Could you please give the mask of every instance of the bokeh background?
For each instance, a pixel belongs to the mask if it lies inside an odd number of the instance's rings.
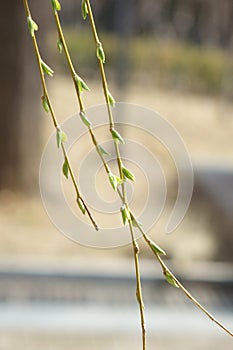
[[[233,36],[232,18],[233,4],[231,0],[143,0],[102,0],[92,2],[98,30],[107,55],[106,68],[110,89],[116,100],[138,104],[159,112],[173,124],[181,135],[191,155],[194,171],[194,188],[192,201],[187,215],[174,234],[169,236],[164,233],[164,217],[153,227],[149,235],[167,250],[167,262],[198,299],[229,327],[233,329],[233,233],[232,209],[233,205],[233,170],[232,166],[233,132],[233,62],[232,58]],[[138,307],[136,303],[132,251],[130,246],[109,250],[99,250],[81,246],[64,237],[51,223],[41,203],[38,178],[40,160],[46,140],[53,131],[51,120],[41,107],[41,87],[31,40],[28,34],[22,1],[13,1],[3,3],[0,15],[1,44],[0,67],[1,74],[0,151],[1,158],[0,181],[0,344],[1,350],[24,349],[74,349],[83,347],[88,350],[116,348],[127,349],[141,349]],[[179,349],[231,349],[231,339],[215,326],[190,303],[182,293],[163,282],[160,270],[146,246],[140,240],[142,274],[148,323],[148,349]],[[58,54],[56,44],[57,37],[49,1],[33,1],[29,2],[33,16],[40,28],[37,36],[43,58],[55,69],[55,77],[47,79],[49,90],[59,122],[78,112],[74,91],[63,56]],[[80,7],[80,1],[62,1],[61,19],[73,61],[79,73],[89,85],[91,91],[83,95],[86,107],[104,103],[94,46],[88,21],[83,22]],[[151,145],[151,150],[163,163],[168,182],[166,207],[168,214],[176,197],[177,185],[176,171],[167,159],[167,155],[160,145]]]

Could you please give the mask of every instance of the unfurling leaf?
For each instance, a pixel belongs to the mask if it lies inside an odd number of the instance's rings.
[[[168,283],[178,288],[179,288],[179,286],[174,278],[169,272],[165,270],[163,273]]]
[[[27,20],[29,31],[31,36],[34,37],[34,32],[38,30],[38,26],[36,22],[29,16],[28,18],[27,16]]]
[[[129,212],[128,208],[124,205],[122,205],[121,210],[120,208],[121,212],[122,218],[124,225],[129,221],[131,220],[130,212]]]
[[[67,141],[67,136],[64,132],[59,129],[58,128],[56,136],[57,138],[57,147],[60,148],[62,143]]]
[[[108,173],[110,183],[114,190],[115,191],[117,191],[117,186],[121,184],[122,182],[120,178],[112,173],[111,171],[109,174]]]
[[[104,65],[105,61],[105,55],[103,47],[101,43],[99,43],[98,47],[97,45],[97,50],[96,55],[97,53],[97,57]]]
[[[108,101],[113,108],[115,105],[115,100],[111,93],[109,91],[108,89],[107,94]]]
[[[88,8],[86,2],[86,0],[82,0],[81,4],[82,12],[83,19],[85,20],[88,14]]]
[[[114,141],[121,142],[123,145],[125,142],[123,138],[120,134],[119,132],[118,132],[114,129],[112,129],[111,132],[112,136],[114,140]]]
[[[77,85],[79,92],[82,93],[84,89],[85,90],[89,91],[89,88],[82,78],[80,77],[76,74],[75,77],[75,81]]]
[[[69,168],[68,165],[66,158],[63,164],[62,170],[65,177],[68,179]]]
[[[78,204],[80,211],[81,209],[82,214],[84,214],[85,216],[86,210],[82,200],[80,199],[82,198],[77,198],[77,204]]]
[[[57,46],[59,53],[62,53],[63,49],[63,45],[61,39],[58,39],[57,44]]]
[[[152,250],[156,253],[160,255],[166,255],[166,252],[155,243],[152,241],[149,242],[149,243]]]
[[[99,151],[102,155],[111,155],[100,145],[97,146]]]
[[[59,1],[57,0],[51,0],[52,6],[54,13],[57,11],[60,11],[61,10],[61,6]]]
[[[40,61],[43,72],[52,77],[54,73],[54,72],[51,67],[50,67],[41,59]]]
[[[80,111],[80,117],[83,123],[88,127],[90,127],[92,125],[90,121],[87,117],[85,112],[84,111]]]
[[[44,109],[47,113],[50,111],[48,100],[46,96],[43,96],[41,97],[42,101],[42,105]]]
[[[135,182],[136,180],[135,176],[130,170],[123,166],[122,165],[122,170],[124,177],[130,180]]]
[[[142,224],[138,221],[136,221],[136,220],[132,215],[131,213],[131,220],[133,227],[138,228],[138,226],[142,226]]]

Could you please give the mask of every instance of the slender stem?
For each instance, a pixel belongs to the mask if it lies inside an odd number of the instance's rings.
[[[131,219],[129,221],[129,225],[134,254],[135,267],[137,288],[136,291],[137,300],[139,305],[141,322],[142,340],[142,346],[143,350],[146,350],[146,332],[144,311],[144,307],[142,291],[141,286],[141,281],[139,265],[139,257],[138,259],[139,251],[138,244],[137,244],[134,233],[134,230]],[[98,59],[104,94],[107,107],[108,114],[109,120],[109,127],[110,133],[114,128],[114,119],[112,113],[111,107],[108,96],[108,86],[103,61],[100,59]],[[122,202],[125,206],[127,210],[129,210],[127,197],[125,189],[124,176],[123,177],[122,162],[119,147],[118,141],[113,139],[115,149],[118,167],[120,177],[122,181],[121,187],[122,189]],[[97,48],[101,45],[97,32],[94,18],[89,0],[86,0],[90,22],[94,38]]]
[[[47,98],[46,99],[51,117],[55,128],[57,132],[61,132],[61,129],[57,120],[55,114],[48,92],[44,74],[41,63],[42,60],[36,38],[34,33],[32,37],[33,44],[35,51],[38,66],[39,70],[40,76],[43,92],[43,98]],[[77,199],[79,199],[82,203],[95,229],[98,230],[98,227],[89,210],[85,202],[80,193],[80,191],[74,175],[68,155],[63,141],[61,141],[61,146],[64,158],[68,167],[70,175],[71,175],[72,182],[75,189]],[[31,14],[29,6],[27,0],[24,0],[24,4],[25,12],[27,18],[31,18]]]
[[[136,296],[139,306],[140,312],[141,326],[142,338],[142,342],[143,350],[146,350],[146,331],[145,322],[144,307],[142,291],[139,262],[139,247],[135,237],[133,228],[132,223],[130,220],[129,225],[133,248],[134,259],[136,276]]]

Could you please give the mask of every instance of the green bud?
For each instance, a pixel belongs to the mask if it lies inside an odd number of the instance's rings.
[[[61,6],[59,1],[57,0],[51,0],[52,8],[53,8],[53,12],[56,13],[56,12],[61,10]]]
[[[62,143],[67,141],[67,136],[64,132],[59,129],[58,128],[56,136],[57,138],[57,147],[60,148]]]
[[[114,129],[112,129],[111,132],[112,136],[114,140],[114,141],[121,142],[123,145],[125,142],[123,138],[120,134],[119,132],[118,132]]]
[[[166,255],[166,252],[155,243],[152,241],[149,242],[149,243],[152,250],[156,253],[160,255]]]
[[[27,17],[28,28],[31,36],[34,37],[34,32],[38,30],[38,26],[36,22],[29,16],[30,17]]]
[[[109,91],[107,91],[107,95],[108,101],[113,108],[115,105],[115,99],[114,98]]]
[[[46,96],[43,96],[41,97],[42,101],[42,105],[45,111],[48,112],[50,111],[49,104]]]
[[[167,271],[165,270],[163,273],[168,283],[178,288],[179,288],[179,286],[176,281],[174,277]]]
[[[82,200],[80,199],[82,198],[77,198],[77,204],[78,204],[80,211],[81,209],[82,214],[84,214],[85,216],[86,210]]]
[[[103,47],[101,43],[99,43],[97,47],[97,53],[96,51],[97,57],[104,65],[105,61],[105,55]]]
[[[54,73],[54,72],[51,67],[50,67],[41,59],[40,61],[43,72],[48,75],[52,77]]]
[[[114,190],[115,191],[117,191],[118,184],[119,186],[122,182],[120,178],[112,173],[111,171],[109,174],[108,173],[110,183]]]
[[[111,155],[100,145],[97,146],[99,151],[102,155]]]
[[[122,219],[124,224],[125,225],[128,221],[132,220],[131,219],[130,213],[128,209],[125,205],[123,205],[120,210],[121,210]]]
[[[85,112],[84,111],[80,111],[80,112],[79,114],[82,121],[87,127],[90,127],[92,125],[90,121],[87,117]]]
[[[75,80],[79,91],[80,93],[84,92],[82,91],[85,90],[89,91],[89,88],[82,78],[80,77],[76,74],[75,76]]]
[[[58,39],[57,44],[57,46],[59,53],[62,53],[63,49],[63,45],[61,39]]]
[[[82,0],[81,4],[82,12],[83,19],[85,20],[88,14],[88,8],[86,2],[86,0]]]
[[[134,182],[136,181],[135,175],[128,169],[126,167],[122,166],[122,170],[124,177]]]
[[[68,179],[69,168],[68,165],[66,158],[63,164],[62,171],[65,177]]]
[[[134,217],[131,215],[131,220],[133,227],[138,228],[138,226],[142,226],[142,224],[140,222],[136,221]]]

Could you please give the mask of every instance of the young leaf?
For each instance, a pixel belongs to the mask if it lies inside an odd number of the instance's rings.
[[[57,0],[51,0],[52,6],[54,13],[57,11],[60,11],[61,10],[61,6],[59,1]]]
[[[125,142],[123,138],[119,133],[120,132],[118,132],[114,129],[112,129],[111,132],[112,136],[115,141],[120,142],[123,144],[125,143]]]
[[[89,91],[89,88],[82,78],[80,77],[76,74],[75,76],[75,80],[78,87],[79,92],[82,93],[84,89],[85,90]]]
[[[114,98],[109,91],[108,89],[107,93],[108,101],[113,108],[115,105],[115,99]]]
[[[85,20],[88,14],[88,8],[86,2],[86,0],[82,0],[81,4],[82,12],[83,19]]]
[[[27,17],[28,28],[31,36],[34,37],[34,32],[38,30],[38,26],[36,22],[29,16],[30,17]]]
[[[102,155],[111,155],[100,145],[96,146],[98,147],[98,149]]]
[[[153,241],[149,241],[151,242],[149,243],[152,250],[156,253],[160,255],[166,255],[166,252],[155,243]]]
[[[85,216],[86,210],[82,200],[80,199],[82,198],[77,198],[77,204],[78,204],[80,211],[81,209],[82,214],[84,214]]]
[[[168,271],[164,271],[163,273],[168,283],[178,288],[179,288],[179,286],[176,281]]]
[[[104,65],[105,61],[105,55],[103,47],[101,43],[97,46],[97,53],[96,51],[97,57]]]
[[[65,177],[68,179],[68,175],[69,171],[68,162],[67,164],[66,158],[63,164],[62,170]]]
[[[57,46],[59,53],[62,53],[63,49],[63,45],[61,39],[58,39],[57,44]]]
[[[41,61],[40,61],[43,72],[48,75],[52,77],[54,73],[54,72],[51,67],[49,67],[41,58]]]
[[[131,214],[131,220],[133,227],[138,228],[138,226],[142,226],[142,225],[138,220],[137,222]]]
[[[67,136],[64,132],[59,129],[58,131],[57,129],[57,135],[56,133],[57,139],[57,147],[60,148],[62,143],[67,141]]]
[[[108,173],[110,183],[114,190],[115,191],[117,191],[117,186],[122,182],[120,178],[112,173],[111,171],[109,174]]]
[[[120,210],[121,210],[122,219],[124,224],[125,225],[128,221],[132,220],[131,219],[130,213],[128,209],[125,205],[123,205]]]
[[[135,175],[128,169],[126,167],[122,166],[122,170],[124,177],[134,182],[136,181]]]
[[[43,96],[41,97],[42,101],[42,105],[45,111],[48,112],[50,111],[49,104],[46,96]]]
[[[80,117],[83,123],[88,127],[90,127],[92,125],[90,121],[87,117],[85,112],[84,111],[80,111]]]

